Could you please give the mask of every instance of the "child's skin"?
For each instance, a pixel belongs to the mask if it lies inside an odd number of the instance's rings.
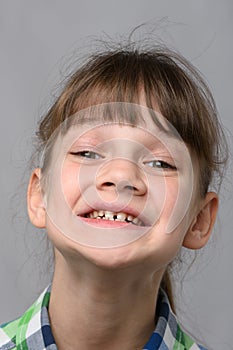
[[[54,245],[55,257],[55,268],[49,310],[52,331],[59,350],[76,349],[77,339],[79,348],[83,350],[100,349],[124,350],[141,349],[155,328],[154,318],[159,287],[164,273],[169,263],[174,259],[182,245],[190,249],[199,249],[207,243],[215,220],[218,204],[217,193],[209,192],[203,199],[198,192],[199,178],[198,163],[194,154],[190,155],[194,170],[192,197],[180,222],[178,220],[171,233],[167,234],[166,229],[178,196],[179,188],[178,176],[182,181],[184,164],[177,169],[165,168],[163,173],[165,188],[159,219],[155,220],[153,211],[155,202],[159,203],[156,187],[150,184],[158,178],[154,174],[151,179],[130,157],[130,151],[127,159],[118,157],[107,162],[101,166],[94,181],[95,192],[99,197],[99,203],[108,204],[111,211],[111,203],[117,204],[125,196],[129,198],[128,205],[139,213],[145,208],[148,224],[148,230],[141,238],[124,245],[106,248],[102,248],[81,244],[62,233],[54,223],[44,206],[40,185],[41,170],[36,168],[31,177],[28,190],[28,210],[31,221],[37,227],[46,228],[50,239]],[[143,130],[127,125],[105,125],[94,130],[96,140],[94,145],[89,143],[93,138],[93,131],[88,132],[74,143],[65,158],[62,168],[61,183],[65,198],[71,210],[79,214],[87,210],[84,192],[79,187],[76,179],[81,170],[85,172],[85,164],[81,165],[80,159],[75,153],[82,142],[91,146],[98,146],[110,141],[108,145],[114,147],[114,140],[129,140],[128,145],[141,145],[142,149],[149,149],[155,159],[175,164],[165,145],[152,148],[148,145],[149,134],[144,130],[152,130],[152,121],[148,120]],[[99,220],[98,229],[111,230],[119,223],[113,221],[103,222]],[[151,171],[159,172],[158,164],[151,169],[151,159],[148,158],[146,164]],[[88,219],[89,224],[95,219]],[[54,197],[48,195],[49,200]],[[88,196],[88,203],[92,200]]]

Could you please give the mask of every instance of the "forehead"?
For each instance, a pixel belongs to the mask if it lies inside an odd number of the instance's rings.
[[[99,132],[101,126],[110,126],[116,129],[117,126],[127,126],[136,127],[152,135],[157,136],[163,135],[171,139],[182,140],[176,129],[171,125],[167,119],[162,116],[159,112],[144,106],[136,104],[121,102],[114,102],[112,103],[105,103],[98,105],[92,106],[86,109],[80,111],[65,120],[61,126],[60,131],[61,133],[65,134],[70,130],[77,126],[80,130],[84,129],[88,130],[88,128],[95,127],[96,132]]]
[[[182,149],[182,142],[176,138],[171,135],[167,134],[162,131],[156,126],[152,128],[138,126],[134,126],[124,123],[116,123],[110,122],[105,124],[96,122],[97,123],[87,123],[80,126],[75,126],[69,130],[65,137],[66,141],[71,144],[75,143],[79,143],[85,145],[96,145],[107,144],[111,141],[112,144],[121,144],[130,145],[130,143],[123,143],[126,141],[137,144],[149,149],[160,148],[171,148]]]

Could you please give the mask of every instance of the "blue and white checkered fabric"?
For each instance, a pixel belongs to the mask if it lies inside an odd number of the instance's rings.
[[[5,324],[0,327],[0,350],[57,350],[57,348],[51,329],[49,321],[48,310],[50,295],[50,286],[42,294],[38,299],[26,312],[22,317],[14,321]],[[161,289],[160,291],[157,304],[157,324],[155,329],[145,346],[144,345],[143,350],[206,350],[205,348],[197,344],[186,334],[181,329],[176,318],[171,309],[167,296]]]

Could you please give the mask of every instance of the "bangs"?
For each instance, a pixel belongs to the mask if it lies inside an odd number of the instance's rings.
[[[195,78],[190,78],[188,74],[185,60],[176,62],[177,57],[172,57],[158,50],[155,52],[146,52],[142,53],[135,51],[114,52],[93,56],[85,67],[81,67],[71,78],[70,90],[72,95],[66,107],[66,115],[63,115],[63,120],[72,116],[78,112],[84,110],[93,106],[107,104],[101,114],[103,122],[109,122],[128,123],[133,126],[138,125],[143,125],[143,115],[137,113],[133,113],[132,109],[128,110],[123,104],[117,108],[108,109],[108,105],[113,102],[122,102],[146,106],[150,109],[151,116],[157,126],[163,129],[156,116],[156,111],[163,115],[166,120],[176,129],[178,133],[185,143],[195,148],[197,154],[201,154],[202,150],[202,140],[200,140],[200,129],[205,129],[204,124],[200,125],[204,119],[196,118],[200,112],[207,114],[209,113],[207,104],[203,104],[201,80],[199,79],[199,88],[195,82]],[[85,121],[84,113],[82,118],[80,118],[80,124]],[[184,68],[180,68],[183,64]]]
[[[79,111],[72,116],[66,119],[60,126],[58,131],[63,135],[73,126],[88,125],[92,126],[113,124],[124,125],[128,125],[134,127],[139,127],[144,128],[148,123],[148,121],[152,120],[159,130],[164,133],[173,136],[177,133],[172,129],[174,129],[167,120],[163,118],[160,114],[153,110],[144,106],[138,104],[125,102],[110,102],[95,105],[91,105],[91,107],[88,107]]]

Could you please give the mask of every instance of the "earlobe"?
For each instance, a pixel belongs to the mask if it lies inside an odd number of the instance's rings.
[[[40,168],[36,168],[33,172],[30,179],[28,187],[27,196],[27,205],[29,218],[33,225],[39,228],[44,228],[45,226],[45,210],[42,192],[41,191],[40,180],[41,170]]]
[[[212,192],[208,192],[197,214],[192,222],[186,235],[183,242],[183,246],[190,249],[199,249],[205,246],[209,239],[214,225],[217,213],[218,207],[218,197],[216,193]]]

